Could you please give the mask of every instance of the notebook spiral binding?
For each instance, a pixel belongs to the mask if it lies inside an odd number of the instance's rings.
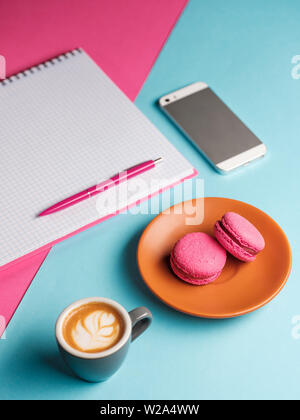
[[[28,77],[29,74],[33,74],[38,71],[42,71],[44,69],[57,64],[57,63],[76,55],[79,53],[81,54],[84,51],[80,48],[76,48],[66,53],[64,53],[58,56],[44,62],[38,65],[34,66],[31,67],[22,72],[20,72],[9,77],[1,81],[0,79],[0,85],[5,87],[17,80],[18,80],[24,77]]]

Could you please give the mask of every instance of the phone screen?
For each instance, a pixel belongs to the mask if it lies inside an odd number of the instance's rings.
[[[209,87],[167,104],[162,107],[184,132],[202,151],[212,163],[216,165],[250,149],[262,144],[262,143],[242,122],[220,99]]]

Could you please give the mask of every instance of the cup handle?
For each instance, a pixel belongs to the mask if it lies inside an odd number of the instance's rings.
[[[131,341],[133,341],[145,331],[150,325],[152,321],[152,313],[145,307],[139,307],[129,312],[129,315],[131,319],[132,325],[132,334]]]

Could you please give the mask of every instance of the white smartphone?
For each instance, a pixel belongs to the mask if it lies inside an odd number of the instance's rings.
[[[252,161],[265,155],[266,151],[266,147],[204,82],[198,82],[164,96],[159,101],[160,106],[173,121],[198,148],[210,162],[216,170],[222,173],[227,173],[234,169],[247,164]]]

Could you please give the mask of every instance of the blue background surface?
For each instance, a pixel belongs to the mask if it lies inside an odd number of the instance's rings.
[[[296,221],[299,215],[299,129],[300,81],[292,78],[292,57],[300,53],[300,5],[298,0],[250,0],[191,0],[166,44],[136,102],[138,106],[191,162],[205,181],[205,195],[229,197],[245,201],[264,210],[281,225],[289,238],[293,252],[293,270],[287,285],[275,300],[256,312],[237,319],[218,321],[197,319],[177,312],[159,302],[144,285],[138,273],[135,255],[139,236],[154,215],[119,215],[54,247],[34,280],[7,329],[5,340],[0,340],[0,399],[192,399],[299,398],[300,362],[300,341],[292,338],[292,317],[300,313],[299,252],[299,226]],[[94,295],[111,297],[129,309],[142,305],[149,307],[154,315],[153,327],[132,345],[126,363],[110,381],[100,384],[89,384],[72,377],[58,355],[54,335],[54,323],[59,312],[73,300]],[[160,96],[197,80],[205,81],[268,146],[268,154],[266,158],[234,174],[225,177],[214,172],[195,150],[158,109],[155,102]]]

